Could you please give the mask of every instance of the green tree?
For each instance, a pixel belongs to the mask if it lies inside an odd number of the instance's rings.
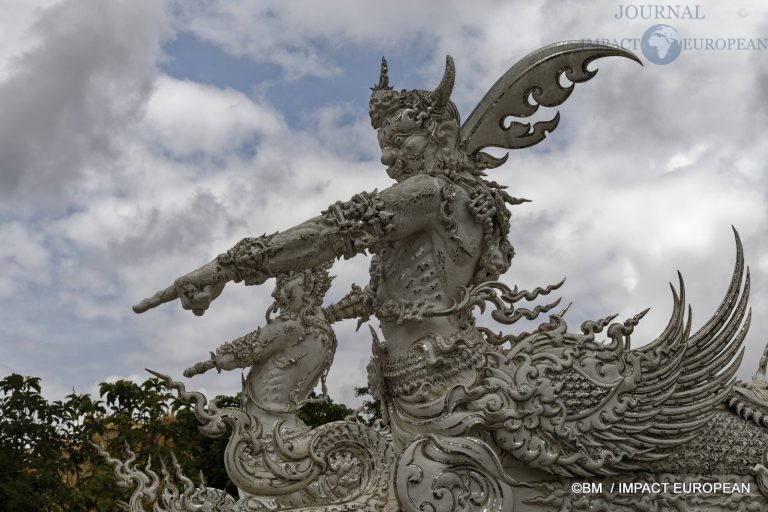
[[[228,479],[223,463],[223,456],[228,436],[216,439],[207,438],[198,431],[198,423],[189,405],[177,399],[162,380],[151,378],[140,384],[124,380],[100,384],[98,400],[87,394],[72,393],[61,400],[50,402],[42,396],[39,378],[12,374],[0,380],[0,511],[29,512],[76,512],[113,511],[118,500],[126,501],[133,491],[118,488],[112,470],[87,442],[91,440],[104,447],[114,456],[122,459],[126,443],[141,462],[150,456],[167,458],[174,452],[187,475],[205,474],[208,485],[237,494],[237,489]],[[328,422],[341,420],[353,413],[347,406],[329,401],[306,404],[299,415],[307,425],[315,427]],[[219,405],[235,407],[241,403],[239,395],[218,397]]]
[[[348,416],[352,415],[355,412],[343,404],[334,403],[332,399],[328,397],[323,399],[305,404],[298,413],[299,418],[308,426],[313,428],[331,422],[344,420]],[[311,400],[317,400],[319,396],[312,392],[309,398]]]
[[[373,398],[369,387],[354,387],[355,397],[371,397],[364,400],[358,412],[359,415],[367,425],[371,426],[377,421],[382,419],[381,408],[381,403]]]
[[[59,459],[63,444],[56,427],[56,418],[48,403],[41,395],[40,379],[13,374],[0,381],[0,452],[2,459],[0,466],[0,510],[10,510],[22,512],[48,510],[46,496],[57,493],[65,474],[66,469],[50,463]]]

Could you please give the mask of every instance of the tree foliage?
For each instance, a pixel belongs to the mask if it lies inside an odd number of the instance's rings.
[[[140,384],[124,380],[100,384],[98,400],[87,394],[72,393],[62,400],[48,401],[42,396],[40,378],[12,374],[0,380],[0,511],[28,512],[113,511],[118,500],[126,501],[131,491],[118,488],[112,470],[87,442],[92,441],[104,447],[114,456],[122,458],[127,444],[140,460],[168,456],[174,451],[188,476],[203,473],[209,486],[227,490],[236,496],[237,488],[228,480],[223,463],[223,455],[228,436],[212,439],[199,434],[197,421],[189,405],[177,399],[160,379],[151,378]],[[354,412],[342,404],[325,401],[306,405],[299,415],[310,427],[343,419]],[[218,397],[221,406],[238,406],[240,395]]]
[[[357,410],[358,415],[367,425],[371,426],[382,419],[381,406],[380,401],[373,398],[369,387],[354,387],[355,397],[370,397],[363,401],[362,406]]]

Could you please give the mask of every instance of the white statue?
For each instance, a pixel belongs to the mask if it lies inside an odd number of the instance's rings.
[[[518,306],[557,289],[562,283],[530,291],[511,289],[496,280],[509,268],[514,252],[508,239],[511,205],[522,203],[485,174],[506,161],[481,151],[490,146],[516,150],[537,144],[558,125],[559,117],[531,124],[506,120],[531,116],[541,106],[554,107],[566,101],[575,85],[595,76],[586,66],[599,57],[621,56],[640,62],[632,53],[611,45],[575,42],[553,44],[530,54],[503,75],[463,123],[451,96],[456,72],[449,56],[442,82],[432,91],[391,89],[385,61],[370,100],[370,117],[381,147],[381,160],[396,183],[384,190],[360,193],[299,225],[271,235],[245,239],[208,264],[185,275],[133,308],[139,313],[179,298],[183,307],[201,316],[231,280],[255,286],[278,275],[275,308],[281,314],[261,329],[220,348],[211,359],[188,370],[187,376],[212,368],[250,367],[242,409],[220,409],[163,376],[183,397],[195,402],[206,433],[223,434],[228,423],[233,429],[225,461],[229,473],[244,495],[233,510],[386,510],[390,511],[625,510],[697,507],[703,510],[756,510],[766,506],[768,472],[762,464],[768,433],[762,420],[768,412],[759,384],[733,386],[748,325],[747,303],[749,282],[738,237],[736,270],[722,305],[705,325],[692,334],[681,279],[668,326],[655,341],[634,350],[629,343],[633,329],[644,313],[615,324],[612,317],[582,323],[580,333],[569,333],[561,311],[530,333],[500,335],[476,325],[472,307],[494,303],[493,319],[506,325],[553,310],[558,301],[529,309]],[[369,428],[353,419],[307,430],[294,414],[331,363],[336,341],[328,324],[342,318],[379,319],[383,340],[375,335],[368,383],[382,406],[383,428]],[[321,310],[320,302],[330,280],[311,270],[338,256],[347,258],[371,253],[371,283],[353,290],[341,303]],[[750,487],[747,492],[680,495],[666,489],[695,480]],[[610,482],[651,482],[666,490],[647,499],[607,490]],[[585,481],[606,485],[605,491],[590,496],[574,492],[571,483]],[[574,83],[564,88],[561,74]],[[605,329],[607,341],[594,339]]]

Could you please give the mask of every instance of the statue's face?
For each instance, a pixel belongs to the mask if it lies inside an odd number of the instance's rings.
[[[387,172],[389,176],[397,181],[401,181],[411,176],[432,168],[437,164],[438,155],[445,157],[456,151],[458,132],[458,124],[452,120],[439,123],[423,119],[424,115],[413,109],[402,109],[387,119],[378,131],[378,138],[382,153],[381,162],[387,166]]]
[[[277,287],[273,290],[272,295],[281,311],[288,313],[299,313],[303,307],[304,278],[301,272],[297,272],[285,281],[281,287]]]
[[[378,138],[382,153],[381,162],[387,166],[387,172],[390,177],[399,181],[424,170],[424,153],[430,142],[429,136],[421,121],[417,119],[418,112],[411,109],[403,109],[387,119],[378,131]]]

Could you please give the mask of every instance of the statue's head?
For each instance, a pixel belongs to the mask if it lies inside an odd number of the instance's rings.
[[[478,218],[483,218],[483,248],[474,283],[498,279],[509,267],[514,251],[508,240],[510,213],[505,204],[515,205],[528,200],[513,197],[504,191],[504,186],[484,179],[486,169],[497,167],[506,161],[506,157],[498,158],[477,150],[487,146],[508,147],[493,140],[493,144],[473,142],[475,148],[471,155],[467,151],[467,138],[462,136],[460,115],[456,106],[450,99],[455,80],[455,66],[452,58],[447,56],[443,78],[434,90],[394,90],[389,83],[387,61],[382,58],[379,82],[372,89],[369,106],[371,124],[377,131],[382,154],[381,160],[390,176],[399,182],[415,174],[446,175],[452,180],[460,180],[471,189],[472,199]],[[507,140],[509,134],[499,123],[500,139]],[[505,112],[499,119],[505,119],[509,115]],[[495,116],[493,108],[488,107],[489,111]]]
[[[330,263],[319,267],[277,275],[275,288],[272,293],[274,300],[271,311],[277,310],[281,313],[298,313],[320,307],[325,296],[330,287],[333,277],[328,274]]]
[[[390,176],[399,181],[413,175],[448,166],[459,158],[460,119],[457,107],[450,99],[455,79],[454,60],[448,55],[444,75],[440,83],[433,91],[417,90],[394,91],[389,85],[387,61],[382,59],[379,83],[373,87],[369,105],[372,126],[378,131],[378,138],[382,153],[381,160]]]

